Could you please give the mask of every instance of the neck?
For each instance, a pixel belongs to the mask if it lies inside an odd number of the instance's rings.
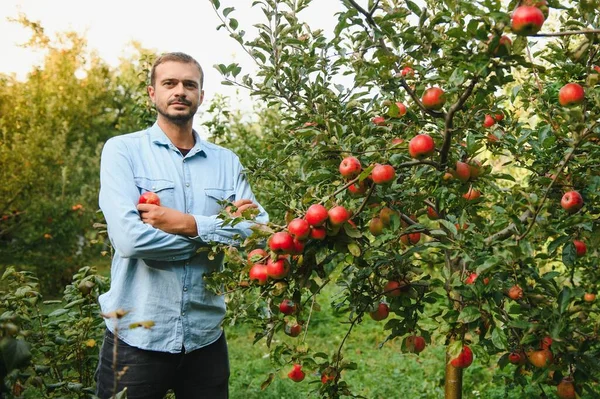
[[[173,123],[173,122],[159,116],[158,121],[159,126],[170,140],[176,147],[181,148],[189,149],[193,147],[195,143],[194,138],[192,131],[193,120],[191,118],[188,122],[184,122],[180,124]]]

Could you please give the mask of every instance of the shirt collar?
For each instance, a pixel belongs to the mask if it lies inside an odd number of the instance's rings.
[[[162,130],[156,121],[153,126],[149,130],[150,136],[153,143],[160,145],[166,146],[174,150],[177,148],[175,147],[167,136]],[[192,132],[195,139],[195,144],[188,155],[189,156],[195,155],[197,153],[202,156],[206,157],[206,153],[203,148],[203,144],[202,140],[194,128]]]

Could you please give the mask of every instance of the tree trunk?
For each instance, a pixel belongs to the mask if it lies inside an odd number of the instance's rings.
[[[445,382],[445,399],[462,399],[462,375],[463,377],[462,369],[455,368],[449,363],[451,359],[446,355]]]

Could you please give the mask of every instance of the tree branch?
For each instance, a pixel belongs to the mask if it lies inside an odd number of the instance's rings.
[[[566,31],[561,32],[539,33],[531,35],[529,36],[538,37],[545,37],[566,36],[572,35],[587,34],[598,34],[600,33],[600,29],[592,29],[588,30]]]

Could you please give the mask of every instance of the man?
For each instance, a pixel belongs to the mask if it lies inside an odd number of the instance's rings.
[[[205,289],[203,276],[222,267],[223,253],[211,259],[206,251],[196,251],[215,242],[234,245],[251,233],[250,227],[254,222],[266,223],[269,217],[255,199],[237,156],[228,150],[202,140],[192,127],[194,115],[203,99],[203,71],[197,61],[184,53],[168,53],[159,57],[153,65],[148,93],[158,112],[157,122],[149,129],[112,138],[105,143],[101,160],[101,184],[99,202],[108,224],[108,234],[115,251],[112,263],[110,290],[99,298],[102,311],[106,315],[121,309],[125,315],[117,319],[107,319],[107,329],[101,350],[97,373],[97,396],[107,398],[127,387],[127,398],[161,399],[169,389],[173,389],[177,398],[227,398],[229,370],[227,347],[221,324],[225,311],[224,298]],[[259,213],[255,220],[224,227],[218,217],[223,199],[234,204],[226,211],[233,217],[254,209]],[[137,204],[140,194],[151,191],[159,196],[161,205]],[[129,328],[134,323],[153,324],[151,328]],[[113,351],[117,344],[117,362],[113,368]]]

